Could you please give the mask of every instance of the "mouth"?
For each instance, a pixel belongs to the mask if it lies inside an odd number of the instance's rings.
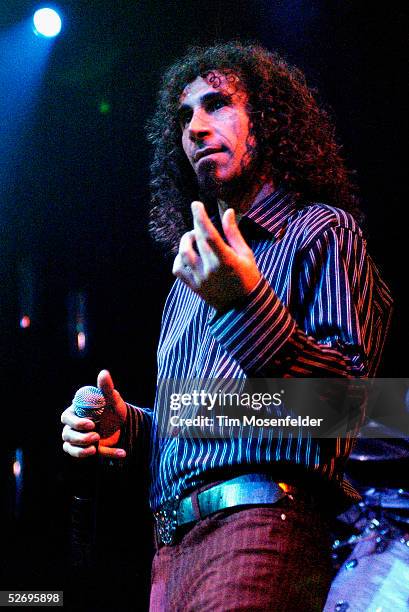
[[[222,153],[226,151],[226,148],[222,146],[223,147],[206,147],[197,151],[193,158],[194,163],[196,163],[201,159],[210,155],[218,153]]]

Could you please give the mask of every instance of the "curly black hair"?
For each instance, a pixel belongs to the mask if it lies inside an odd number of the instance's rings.
[[[198,76],[206,77],[214,70],[226,75],[237,75],[247,94],[252,133],[255,137],[257,158],[268,171],[275,185],[281,185],[294,193],[300,202],[316,201],[325,202],[350,212],[361,222],[362,217],[359,207],[356,187],[341,155],[340,146],[336,140],[333,122],[328,112],[317,103],[312,89],[307,86],[304,74],[297,68],[292,66],[276,53],[257,45],[234,41],[207,47],[193,47],[167,70],[163,77],[155,113],[148,124],[148,140],[152,143],[150,227],[153,237],[173,251],[177,250],[180,236],[191,228],[190,202],[198,198],[197,180],[182,148],[181,131],[177,113],[181,94],[184,88]]]

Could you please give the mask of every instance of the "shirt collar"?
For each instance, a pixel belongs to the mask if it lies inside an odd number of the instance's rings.
[[[296,209],[296,203],[294,195],[286,190],[282,187],[278,187],[275,191],[256,204],[253,204],[243,216],[253,221],[269,232],[274,233],[287,219]]]
[[[283,187],[279,186],[274,192],[252,205],[239,221],[239,228],[245,240],[249,241],[253,239],[281,239],[289,218],[297,209],[296,199],[294,195]],[[211,217],[212,222],[221,234],[223,236],[222,226],[219,213]]]
[[[274,192],[270,194],[262,200],[252,205],[248,211],[243,216],[242,221],[246,220],[250,220],[266,231],[270,234],[275,235],[281,231],[288,218],[296,211],[296,200],[293,194],[287,191],[282,187],[278,187]]]

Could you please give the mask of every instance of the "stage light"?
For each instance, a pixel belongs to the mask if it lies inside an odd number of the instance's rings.
[[[13,473],[16,479],[20,477],[21,475],[21,463],[18,461],[14,461],[13,466]]]
[[[57,12],[53,9],[49,8],[44,8],[37,10],[34,14],[33,18],[34,28],[34,32],[39,35],[49,38],[57,36],[61,32],[62,23],[61,19]]]
[[[24,478],[24,459],[23,450],[19,447],[15,452],[12,463],[12,471],[14,478],[14,505],[13,503],[14,517],[15,519],[19,519],[21,516],[23,500]]]
[[[78,332],[77,337],[77,342],[78,350],[80,351],[84,351],[86,346],[86,337],[84,332]]]
[[[69,294],[68,299],[68,317],[69,339],[71,352],[74,357],[84,357],[88,351],[89,338],[88,329],[87,295],[85,292],[77,291]]]
[[[20,327],[23,329],[27,329],[29,326],[30,328],[31,322],[30,317],[27,315],[25,315],[21,317],[20,322]]]
[[[100,102],[99,106],[99,110],[101,114],[109,114],[111,110],[111,106],[109,102],[105,100],[104,100]]]

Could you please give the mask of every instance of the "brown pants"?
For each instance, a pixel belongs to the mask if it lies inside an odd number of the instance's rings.
[[[273,507],[250,507],[239,510],[222,511],[197,523],[181,537],[176,545],[159,547],[153,561],[150,612],[231,612],[235,611],[322,612],[331,583],[330,540],[327,523],[317,510],[301,501],[286,498]]]

